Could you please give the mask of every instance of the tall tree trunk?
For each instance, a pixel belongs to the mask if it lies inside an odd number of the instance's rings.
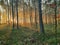
[[[37,13],[36,11],[37,11],[36,6],[35,6],[35,24],[36,24],[36,28],[37,28],[37,14],[36,13]],[[36,4],[35,4],[36,5]]]
[[[46,11],[47,6],[45,6],[45,20],[47,25],[47,17],[48,13],[47,15],[47,9]]]
[[[30,18],[31,28],[32,26],[32,7],[30,7]]]
[[[24,27],[26,22],[25,15],[25,9],[24,0],[23,1],[23,17]]]
[[[13,20],[12,18],[13,22],[13,30],[14,28],[14,10],[13,1],[15,0],[12,0],[12,16]]]
[[[1,11],[0,13],[0,25],[1,23]]]
[[[9,7],[8,0],[7,1],[7,18],[8,22],[7,22],[9,25]]]
[[[29,16],[30,20],[30,26],[32,26],[32,15],[30,3],[30,0],[29,0],[28,4],[29,3],[28,7],[29,5],[29,14],[30,18]]]
[[[57,43],[57,5],[56,0],[54,0],[55,4],[55,29],[56,37],[55,35],[56,39],[56,45]]]
[[[42,0],[38,0],[39,4],[39,16],[40,28],[40,32],[43,33],[44,33],[44,27],[42,19],[42,11],[41,4]]]
[[[34,0],[34,4],[35,16],[35,24],[37,29],[37,15],[36,12],[37,14],[36,10],[37,12],[36,5],[36,0]]]
[[[11,22],[11,18],[12,20],[11,13],[11,6],[10,9],[10,24]]]
[[[18,0],[16,0],[16,10],[17,22],[17,30],[19,28],[18,23]]]

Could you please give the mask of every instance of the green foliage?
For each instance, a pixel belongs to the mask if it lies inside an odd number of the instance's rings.
[[[4,43],[1,44],[10,45],[36,45],[34,44],[38,45],[44,43],[44,44],[47,43],[50,45],[55,45],[56,43],[56,36],[55,38],[56,35],[53,29],[53,32],[51,28],[54,26],[50,24],[50,25],[45,24],[45,33],[41,33],[34,31],[31,30],[31,29],[24,27],[20,27],[20,29],[12,29],[12,27],[8,27],[8,26],[1,30],[0,33],[0,41]],[[59,31],[60,28],[59,29],[60,25],[58,26],[59,30],[58,28],[57,32],[57,41],[59,44],[60,40],[60,29]],[[13,30],[10,30],[11,29]],[[48,31],[48,29],[49,29],[49,30]]]

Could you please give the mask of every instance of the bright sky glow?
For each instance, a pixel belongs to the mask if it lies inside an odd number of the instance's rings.
[[[0,11],[3,12],[6,10],[0,5]]]

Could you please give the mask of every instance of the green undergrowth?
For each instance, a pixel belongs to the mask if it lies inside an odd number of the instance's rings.
[[[44,26],[45,32],[46,33],[41,33],[37,31],[35,31],[32,29],[30,29],[26,27],[21,27],[18,29],[14,28],[13,30],[13,28],[9,26],[5,27],[1,30],[0,31],[0,45],[36,45],[45,44],[46,45],[46,44],[50,45],[54,45],[58,43],[60,43],[60,29],[59,31],[60,27],[59,29],[60,26],[58,26],[57,33],[56,35],[55,30],[52,30],[54,29],[53,25],[49,24],[51,25],[46,25]],[[51,28],[52,28],[53,29],[51,29]],[[57,36],[57,37],[56,38],[56,36]]]

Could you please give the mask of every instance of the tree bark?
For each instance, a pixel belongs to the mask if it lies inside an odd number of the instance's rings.
[[[17,30],[19,28],[18,23],[18,0],[16,0],[16,10],[17,22]]]
[[[12,2],[12,14],[13,26],[13,30],[14,28],[14,10],[13,1],[15,0],[11,0]]]
[[[23,1],[23,17],[24,27],[26,22],[25,15],[25,9],[24,0]]]
[[[42,11],[41,4],[42,0],[38,0],[39,4],[39,16],[40,28],[40,32],[43,33],[44,33],[44,27],[42,19]]]
[[[55,4],[55,30],[56,36],[55,34],[56,40],[56,45],[57,43],[57,5],[56,0],[54,0]]]

